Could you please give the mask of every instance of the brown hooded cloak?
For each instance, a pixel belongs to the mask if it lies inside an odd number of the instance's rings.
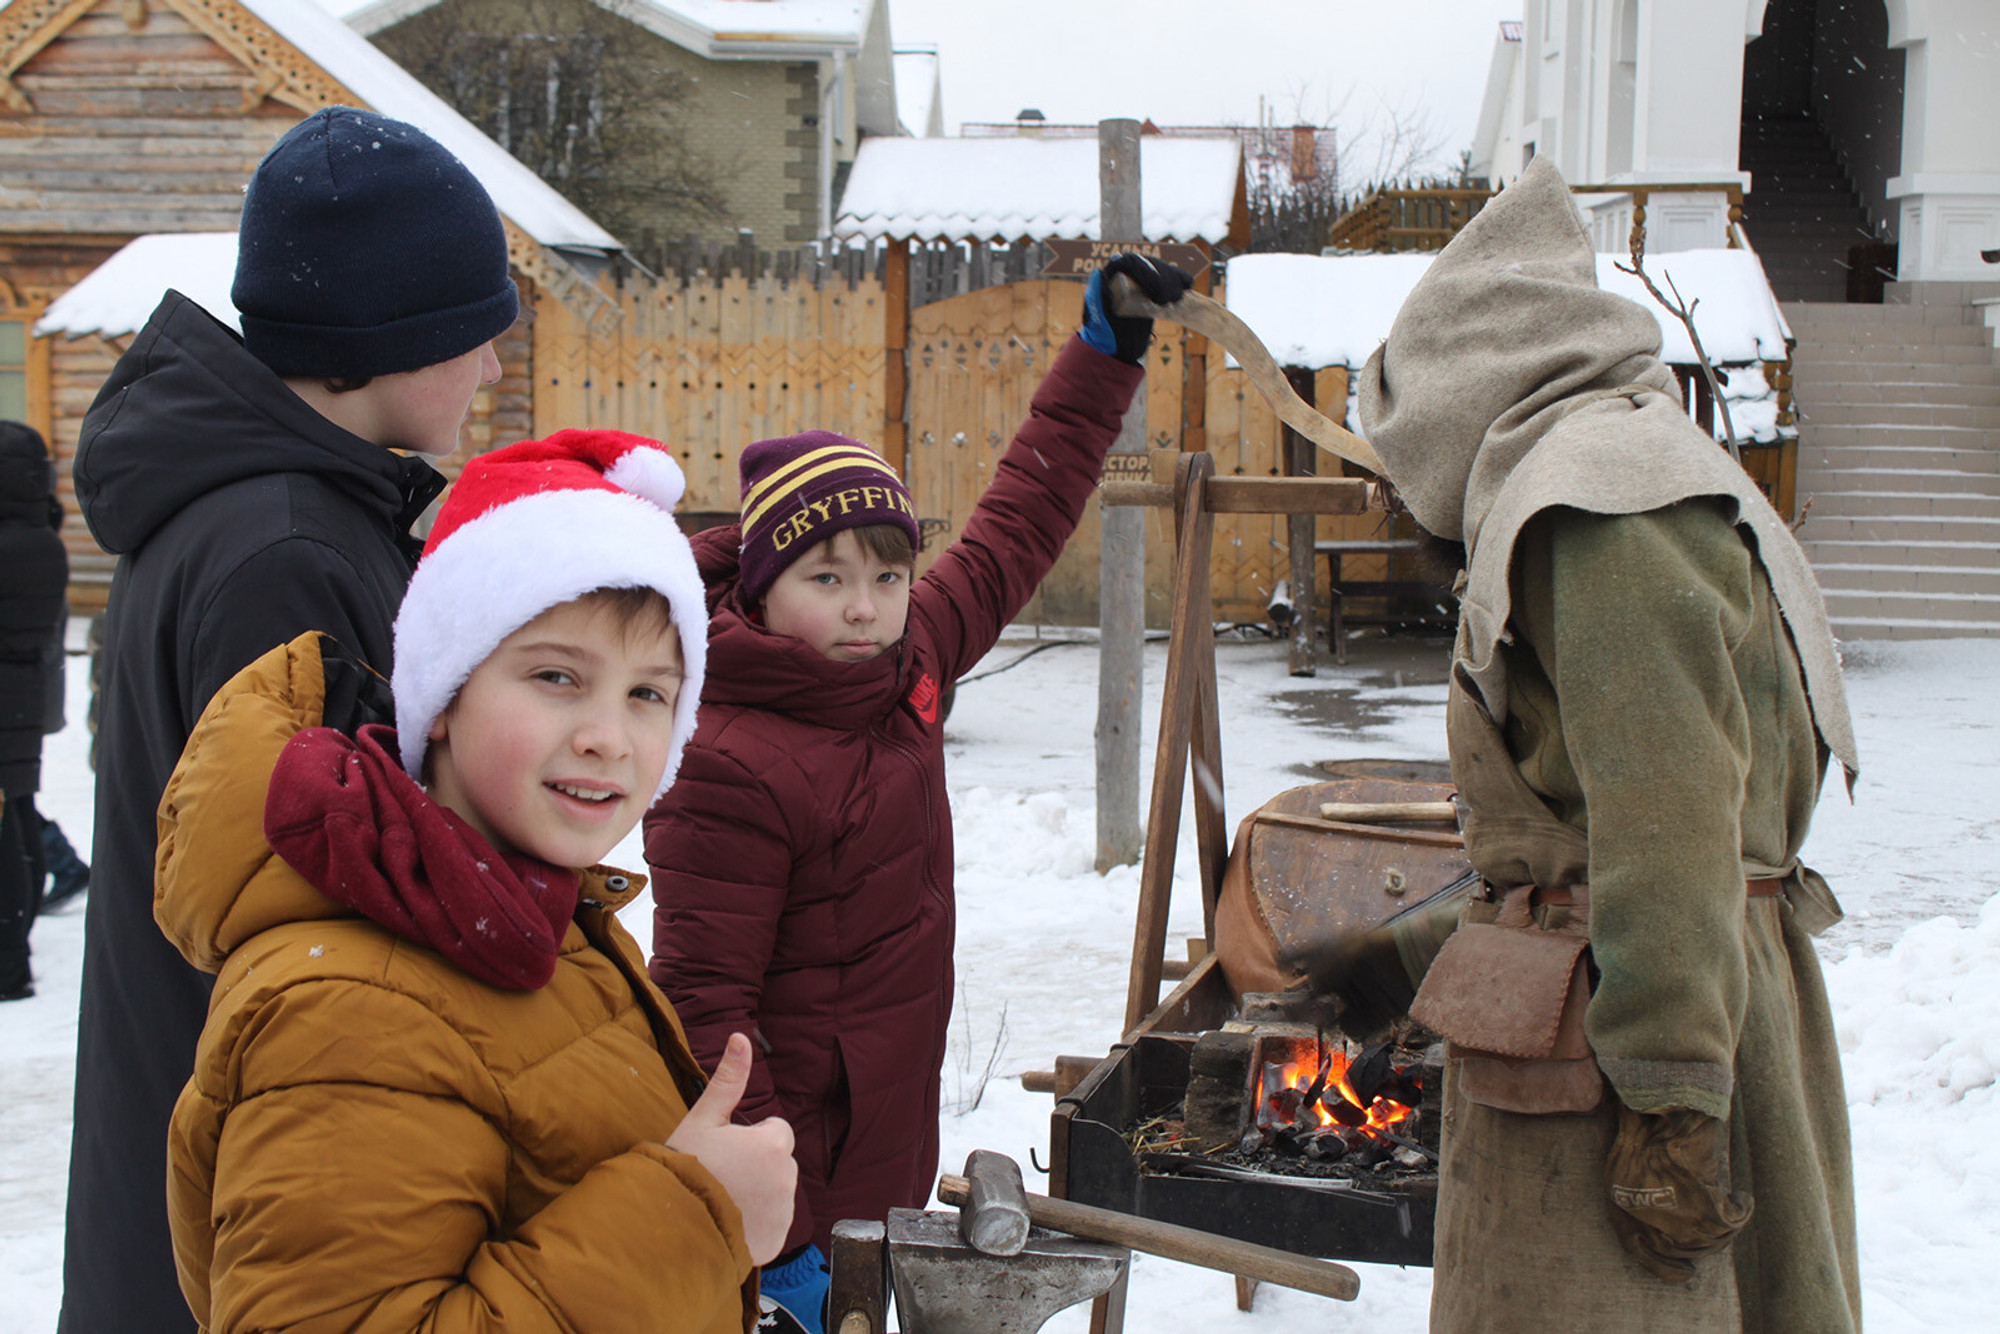
[[[1592,1113],[1531,1115],[1472,1100],[1459,1061],[1449,1063],[1433,1330],[1842,1331],[1859,1329],[1850,1152],[1837,1049],[1811,934],[1839,917],[1830,891],[1798,858],[1829,752],[1852,774],[1857,759],[1836,656],[1816,584],[1786,526],[1738,466],[1683,414],[1649,313],[1596,287],[1593,251],[1561,176],[1538,160],[1440,253],[1362,374],[1362,421],[1392,480],[1424,527],[1469,547],[1447,723],[1455,776],[1469,808],[1468,853],[1493,890],[1466,918],[1490,922],[1512,893],[1570,889],[1577,905],[1536,907],[1534,930],[1586,930],[1591,944],[1585,1032],[1609,1093]],[[1747,1229],[1684,1286],[1653,1277],[1618,1248],[1602,1169],[1620,1101],[1642,1112],[1689,1106],[1729,1122],[1731,1183],[1756,1201]],[[1782,896],[1745,898],[1745,879],[1782,878]]]

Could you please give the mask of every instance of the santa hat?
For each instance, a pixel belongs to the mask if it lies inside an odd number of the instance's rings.
[[[396,621],[393,676],[401,760],[412,777],[420,778],[430,729],[472,673],[507,636],[547,610],[602,588],[651,588],[666,598],[679,642],[686,678],[676,703],[672,747],[655,799],[670,786],[694,727],[705,667],[708,622],[704,590],[689,544],[670,513],[685,491],[683,472],[657,441],[618,431],[573,429],[496,450],[469,462],[442,505]]]

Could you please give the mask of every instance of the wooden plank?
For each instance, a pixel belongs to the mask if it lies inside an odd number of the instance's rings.
[[[1364,480],[1343,478],[1217,477],[1207,483],[1210,513],[1276,515],[1303,514],[1361,514],[1367,509],[1369,486]]]
[[[1288,661],[1289,674],[1296,677],[1316,674],[1314,654],[1316,557],[1314,549],[1316,517],[1310,514],[1290,514],[1286,519],[1287,585],[1291,592],[1292,613]],[[1317,471],[1317,446],[1309,439],[1286,425],[1282,430],[1285,474],[1294,477],[1313,476]],[[1310,370],[1294,367],[1285,369],[1291,386],[1309,406],[1314,400],[1317,379]]]
[[[882,300],[884,364],[884,409],[881,427],[880,446],[885,458],[902,476],[908,477],[908,415],[909,383],[908,353],[910,322],[909,239],[899,237],[888,242]]]
[[[1311,514],[1340,515],[1364,513],[1369,499],[1369,484],[1361,479],[1335,478],[1210,477],[1205,484],[1206,504],[1211,515]],[[1106,481],[1099,488],[1105,503],[1156,508],[1173,504],[1174,490],[1169,484]]]
[[[45,199],[9,199],[9,190],[0,186],[0,213],[36,228],[86,234],[108,234],[129,237],[162,230],[234,231],[240,220],[241,194],[228,202],[219,197],[178,199],[170,203],[137,195],[120,194],[118,207],[100,207],[86,195],[60,201],[51,208]]]
[[[1198,657],[1193,726],[1190,739],[1192,784],[1199,878],[1204,927],[1204,958],[1213,957],[1217,907],[1229,856],[1229,830],[1226,814],[1214,634],[1197,635],[1196,650]]]
[[[1182,792],[1194,723],[1201,644],[1212,645],[1212,609],[1209,583],[1213,516],[1204,503],[1203,488],[1214,465],[1209,455],[1183,455],[1175,483],[1181,497],[1180,534],[1174,609],[1144,846],[1124,1028],[1128,1038],[1158,1002]]]

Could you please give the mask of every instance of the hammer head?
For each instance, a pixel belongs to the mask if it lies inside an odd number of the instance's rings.
[[[960,1233],[966,1243],[982,1253],[998,1256],[1019,1255],[1026,1246],[1030,1229],[1027,1196],[1018,1164],[1006,1155],[978,1148],[968,1155],[963,1173],[968,1183],[967,1197],[960,1209]]]

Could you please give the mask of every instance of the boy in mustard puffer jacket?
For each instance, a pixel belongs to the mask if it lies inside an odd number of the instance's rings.
[[[218,976],[194,1071],[171,1122],[168,1205],[181,1286],[203,1330],[750,1330],[758,1320],[754,1266],[776,1254],[790,1222],[795,1175],[786,1123],[730,1124],[750,1068],[747,1042],[732,1043],[707,1089],[670,1006],[646,978],[644,957],[613,915],[644,883],[598,864],[672,781],[693,726],[706,657],[706,615],[692,554],[668,513],[683,489],[678,467],[656,443],[615,432],[571,431],[475,459],[445,503],[396,624],[394,691],[323,636],[306,635],[257,659],[206,707],[162,801],[155,916],[186,958]],[[369,721],[393,707],[396,729]]]

